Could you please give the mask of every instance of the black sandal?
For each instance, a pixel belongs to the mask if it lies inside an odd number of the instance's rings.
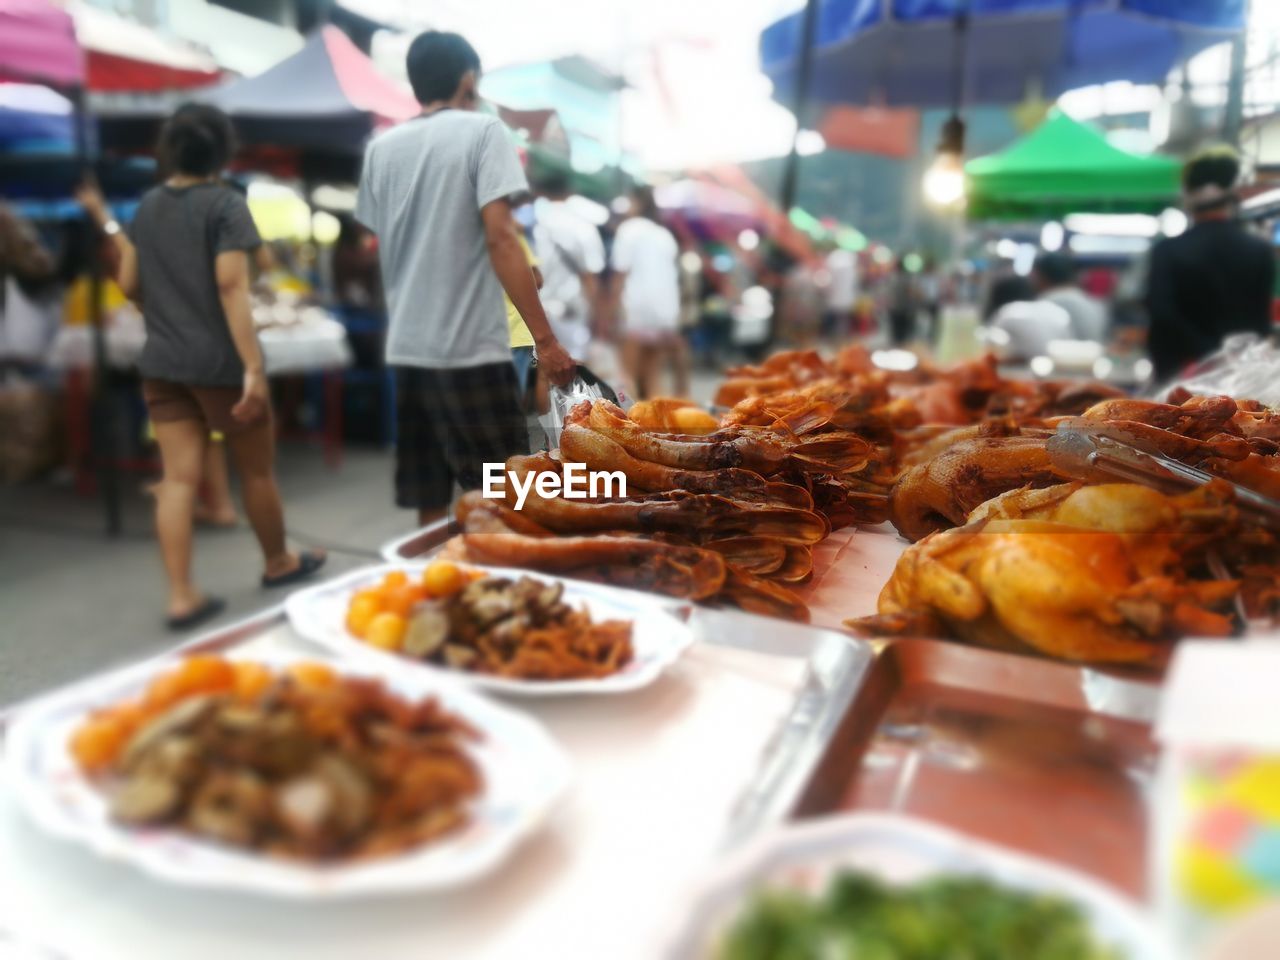
[[[305,551],[299,555],[299,564],[293,571],[273,577],[263,576],[260,581],[263,588],[276,588],[291,585],[307,579],[313,575],[325,564],[327,557],[325,553],[317,551]]]
[[[210,596],[205,598],[201,604],[187,613],[179,616],[166,616],[165,623],[168,630],[175,632],[187,631],[216,617],[225,610],[225,601],[220,598]]]

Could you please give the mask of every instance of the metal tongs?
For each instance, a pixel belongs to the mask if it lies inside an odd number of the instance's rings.
[[[1076,479],[1090,481],[1123,480],[1142,484],[1170,494],[1197,488],[1215,480],[1229,485],[1234,491],[1236,506],[1253,521],[1271,530],[1280,532],[1280,502],[1240,485],[1223,479],[1169,457],[1142,439],[1128,434],[1120,428],[1105,424],[1085,424],[1063,422],[1047,442],[1047,448],[1054,470]]]

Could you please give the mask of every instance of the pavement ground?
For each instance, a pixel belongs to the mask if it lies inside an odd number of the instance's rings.
[[[123,476],[124,533],[115,539],[105,536],[101,500],[77,496],[68,484],[51,481],[0,489],[0,706],[119,664],[161,652],[196,634],[174,634],[163,628],[164,586],[144,477]],[[278,473],[292,545],[325,547],[330,553],[326,577],[378,560],[379,546],[416,528],[415,513],[394,507],[392,484],[394,458],[391,451],[348,446],[339,469],[327,468],[320,449],[300,443],[285,443],[279,449]],[[233,530],[196,529],[194,572],[202,589],[227,601],[223,614],[202,629],[239,620],[283,600],[288,591],[265,591],[259,585],[261,558],[251,532],[245,523]],[[705,371],[694,373],[693,398],[707,403],[720,377]],[[531,422],[531,436],[541,431]]]

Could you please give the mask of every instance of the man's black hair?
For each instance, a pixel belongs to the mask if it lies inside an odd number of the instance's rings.
[[[1240,173],[1240,157],[1231,147],[1219,146],[1206,149],[1189,160],[1183,169],[1183,185],[1185,190],[1189,192],[1211,184],[1228,191],[1233,187]]]
[[[536,179],[536,186],[539,191],[549,196],[554,197],[567,196],[570,192],[570,180],[567,172],[560,169],[548,169],[538,175]]]
[[[1070,284],[1074,282],[1076,275],[1076,269],[1075,264],[1071,257],[1061,253],[1045,253],[1036,258],[1032,269],[1044,282],[1048,287],[1056,287]]]
[[[233,125],[227,115],[214,106],[197,103],[187,103],[178,107],[162,128],[158,151],[162,168],[167,174],[178,173],[194,176],[209,176],[220,172],[236,150]]]
[[[631,201],[636,212],[639,215],[660,223],[660,215],[659,210],[652,187],[644,184],[636,184],[629,191]]]
[[[406,62],[408,77],[416,99],[422,104],[451,99],[457,91],[463,77],[469,71],[480,72],[480,58],[467,40],[457,33],[436,31],[427,31],[416,37],[409,47]]]

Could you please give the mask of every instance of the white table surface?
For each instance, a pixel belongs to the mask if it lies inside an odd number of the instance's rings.
[[[652,687],[624,696],[519,702],[543,721],[576,763],[574,783],[561,810],[498,872],[457,893],[310,905],[172,887],[38,831],[0,788],[0,957],[62,957],[98,960],[214,960],[301,957],[317,960],[457,958],[595,958],[651,960],[658,956],[680,914],[680,894],[716,852],[739,792],[749,783],[772,734],[784,717],[802,678],[807,644],[778,656],[698,643]],[[239,649],[306,647],[287,626],[279,626]],[[39,945],[32,953],[19,952],[15,944]]]
[[[351,365],[352,355],[345,329],[337,320],[326,319],[281,326],[270,326],[257,331],[269,376],[343,369]],[[60,370],[87,369],[93,365],[93,338],[91,328],[86,325],[63,325],[59,327],[46,357],[49,367]],[[118,324],[104,328],[104,339],[108,367],[125,370],[133,368],[139,362],[145,342],[145,334],[140,325]]]

